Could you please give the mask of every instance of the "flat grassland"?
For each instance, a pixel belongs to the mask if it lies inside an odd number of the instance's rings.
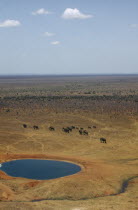
[[[38,181],[21,178],[13,178],[0,171],[0,208],[4,210],[13,209],[23,210],[26,209],[67,210],[108,210],[112,209],[117,210],[137,209],[138,191],[138,108],[138,75],[119,75],[113,76],[109,75],[103,76],[26,76],[0,77],[0,163],[11,160],[25,158],[53,159],[58,160],[65,160],[82,165],[82,171],[74,175],[47,181]],[[62,129],[72,126],[76,127],[71,132],[67,133]],[[80,127],[87,131],[89,135],[79,135]],[[100,143],[100,137],[106,138],[107,143]],[[126,179],[130,179],[127,186],[123,184]],[[121,193],[122,186],[126,187],[124,193]],[[54,127],[54,131],[49,130],[50,126]],[[34,124],[38,129],[33,128]],[[25,129],[23,123],[27,126]]]

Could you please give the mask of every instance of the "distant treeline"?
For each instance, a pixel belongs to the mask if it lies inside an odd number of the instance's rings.
[[[100,96],[96,95],[92,96],[84,96],[80,95],[72,96],[32,96],[26,95],[28,96],[7,96],[2,98],[0,97],[1,100],[25,100],[29,99],[40,100],[52,100],[69,99],[81,99],[98,100],[110,100],[131,101],[138,102],[138,95],[126,95],[122,96],[118,95],[104,95]]]

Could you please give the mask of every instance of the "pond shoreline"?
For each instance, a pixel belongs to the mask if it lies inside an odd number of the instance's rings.
[[[119,169],[116,165],[106,162],[103,160],[99,160],[93,159],[95,160],[90,160],[86,158],[71,156],[72,157],[66,156],[51,155],[47,154],[48,155],[42,154],[34,154],[30,155],[26,154],[8,154],[3,155],[0,155],[0,162],[4,162],[12,160],[27,159],[37,159],[63,161],[70,162],[78,165],[81,167],[81,171],[75,174],[59,178],[56,178],[62,181],[63,180],[68,183],[72,180],[80,180],[81,184],[81,180],[85,181],[94,179],[97,182],[103,180],[107,181],[108,177],[109,177],[118,175]],[[129,178],[124,180],[124,181],[118,179],[116,182],[117,186],[121,181],[120,187],[118,186],[118,192],[114,192],[114,187],[111,192],[109,190],[108,194],[104,191],[99,194],[94,193],[92,197],[88,197],[74,198],[73,197],[49,198],[47,199],[39,197],[37,199],[33,198],[33,197],[25,201],[18,200],[13,199],[11,202],[36,202],[48,200],[78,200],[88,200],[102,197],[113,196],[119,195],[125,192],[126,192],[128,186],[130,181],[136,178],[138,178],[138,175],[134,173],[130,178],[128,174]],[[35,186],[40,183],[45,183],[51,180],[39,180],[41,181],[31,179],[11,177],[7,175],[2,173],[2,171],[0,171],[0,178],[4,180],[21,179],[27,183],[23,183],[30,187],[34,184],[32,183],[36,184],[33,186]],[[7,201],[1,201],[4,202],[9,202],[11,201],[7,199]],[[121,177],[125,176],[125,174],[123,175],[122,173]],[[56,182],[56,179],[52,179],[55,180]]]

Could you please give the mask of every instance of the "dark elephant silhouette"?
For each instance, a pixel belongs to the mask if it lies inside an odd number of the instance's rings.
[[[107,143],[105,138],[100,138],[100,142],[103,143]]]

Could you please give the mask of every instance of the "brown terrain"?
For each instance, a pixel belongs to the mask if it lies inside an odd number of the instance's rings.
[[[34,209],[39,210],[108,210],[112,209],[117,210],[128,210],[138,209],[138,115],[138,75],[114,76],[44,76],[0,77],[0,163],[11,160],[27,158],[62,160],[72,162],[80,165],[83,169],[78,173],[73,175],[51,180],[42,181],[11,177],[0,170],[0,209],[5,210],[23,210],[25,209],[30,210]],[[76,127],[70,133],[63,132],[63,128],[72,126]],[[88,135],[79,134],[80,127],[87,131]],[[107,143],[101,143],[99,138],[105,138]],[[54,132],[49,129],[50,126],[54,127]],[[28,126],[25,129],[23,123]],[[33,128],[34,124],[38,129]]]

